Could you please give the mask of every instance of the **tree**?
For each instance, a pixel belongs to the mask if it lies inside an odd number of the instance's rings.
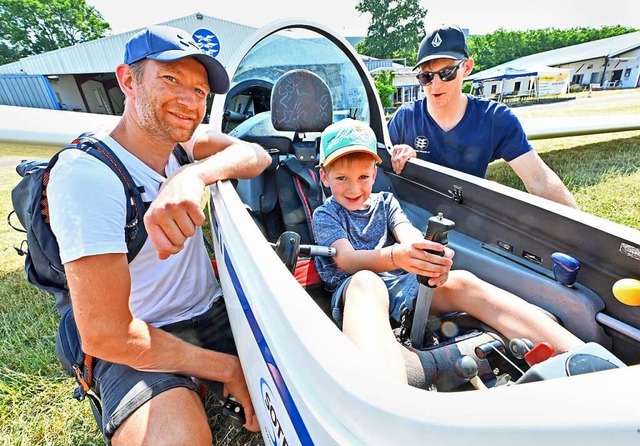
[[[374,80],[375,86],[378,92],[383,108],[389,108],[393,106],[392,96],[395,92],[397,88],[393,85],[393,81],[395,74],[391,71],[387,70],[383,70],[374,76]]]
[[[356,7],[357,12],[371,14],[371,20],[366,37],[356,45],[357,51],[361,54],[383,59],[398,58],[406,59],[408,65],[412,65],[416,62],[417,49],[421,40],[425,36],[424,21],[427,13],[426,9],[420,6],[419,0],[360,0]]]
[[[0,64],[8,63],[30,55],[38,54],[103,37],[110,26],[93,6],[87,5],[86,0],[0,0],[0,21],[3,25],[0,31]]]
[[[469,36],[468,41],[469,53],[475,59],[475,71],[482,71],[512,60],[534,54],[578,44],[611,37],[636,31],[636,29],[625,27],[619,26],[606,26],[598,29],[594,28],[574,28],[563,30],[552,28],[522,31],[510,31],[499,29],[490,34],[479,36]]]

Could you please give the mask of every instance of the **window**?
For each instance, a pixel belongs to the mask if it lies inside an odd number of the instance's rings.
[[[516,83],[515,81],[514,89],[514,93],[517,92],[519,92],[521,88],[521,83],[522,82],[518,81]]]
[[[591,76],[590,83],[599,83],[600,81],[600,73],[596,72],[592,73],[591,72]]]
[[[497,85],[492,85],[491,88],[491,94],[496,94],[497,90]]]
[[[583,74],[576,74],[578,75],[573,75],[572,80],[572,84],[582,84],[583,78]]]
[[[626,68],[624,72],[624,76],[625,78],[629,78],[631,73],[631,68]]]
[[[593,68],[593,64],[588,64],[587,69],[592,69]]]

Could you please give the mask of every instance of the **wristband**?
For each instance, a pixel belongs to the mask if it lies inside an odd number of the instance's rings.
[[[394,254],[393,256],[394,247],[397,245],[394,243],[391,248],[390,255],[391,262],[394,267],[397,268],[398,268],[394,260]]]

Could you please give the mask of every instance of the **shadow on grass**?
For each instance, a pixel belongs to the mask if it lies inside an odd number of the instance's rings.
[[[581,189],[596,185],[613,177],[628,176],[640,171],[640,136],[628,138],[619,139],[573,147],[568,149],[549,151],[539,154],[545,162],[560,178],[571,192],[575,193]],[[490,165],[487,174],[487,178],[505,185],[524,191],[525,187],[506,162],[497,162]]]

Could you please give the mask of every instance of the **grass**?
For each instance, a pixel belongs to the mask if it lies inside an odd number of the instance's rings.
[[[603,218],[635,228],[640,230],[640,143],[640,130],[615,133],[567,137],[532,141],[532,145],[549,167],[556,172],[573,195],[581,210]],[[514,108],[514,112],[520,117],[527,118],[594,115],[595,114],[640,114],[640,89],[630,91],[624,90],[592,92],[592,96],[588,98],[586,93],[580,93],[574,101],[564,103]],[[486,178],[522,190],[526,189],[505,161],[496,161],[489,166]]]
[[[50,296],[26,284],[23,269],[23,258],[17,255],[13,247],[22,242],[23,236],[5,224],[0,226],[0,236],[3,241],[0,250],[0,445],[27,445],[44,444],[51,445],[102,444],[101,437],[95,426],[88,404],[80,404],[72,398],[73,380],[67,378],[58,365],[53,347],[58,319]],[[10,210],[10,191],[19,178],[12,163],[8,165],[0,165],[0,215],[6,216]],[[54,152],[49,148],[35,148],[26,153],[22,147],[1,146],[0,153],[4,156],[46,157]]]
[[[66,376],[57,363],[54,351],[54,338],[58,320],[51,297],[26,284],[23,271],[24,259],[17,255],[13,247],[22,241],[22,235],[5,224],[0,224],[0,267],[0,445],[101,445],[102,440],[94,422],[87,402],[80,403],[71,397],[75,382]],[[640,201],[640,132],[619,133],[532,141],[533,145],[550,167],[556,171],[576,198],[582,210],[639,229]],[[55,148],[0,145],[0,217],[10,212],[10,191],[19,179],[13,168],[20,158],[46,158],[54,154]],[[208,398],[206,403],[215,442],[220,445],[262,445],[261,435],[246,433],[231,420],[221,416],[219,402]],[[620,92],[594,92],[591,99],[584,94],[566,107],[557,107],[553,104],[513,109],[520,116],[560,116],[564,114],[588,114],[594,112],[592,99],[621,96]],[[611,102],[598,107],[597,113],[640,113],[640,89],[627,99]],[[488,178],[522,190],[520,181],[503,161],[490,165]]]

